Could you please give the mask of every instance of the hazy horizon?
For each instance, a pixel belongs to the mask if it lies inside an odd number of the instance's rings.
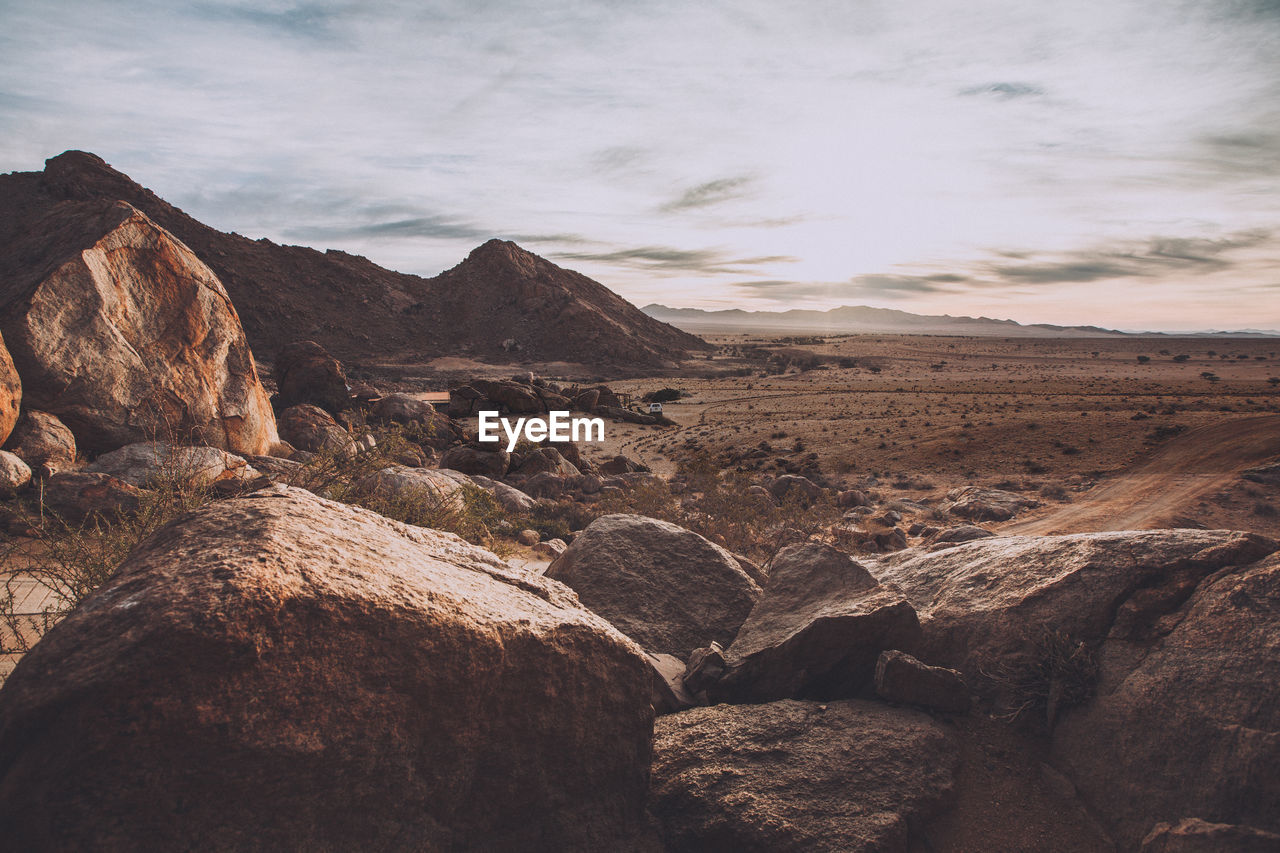
[[[1280,4],[1272,0],[1207,4],[1088,0],[1038,8],[1012,2],[808,3],[795,10],[761,2],[680,3],[271,3],[208,2],[180,9],[157,3],[0,3],[0,171],[32,171],[65,149],[87,149],[208,225],[254,237],[358,253],[392,269],[433,276],[496,236],[598,279],[637,305],[770,311],[860,305],[1041,323],[1162,331],[1280,327]]]

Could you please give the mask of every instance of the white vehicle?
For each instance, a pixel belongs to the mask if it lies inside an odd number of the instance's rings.
[[[662,403],[658,402],[653,402],[649,404],[648,411],[651,414],[660,414],[663,412],[663,408]]]

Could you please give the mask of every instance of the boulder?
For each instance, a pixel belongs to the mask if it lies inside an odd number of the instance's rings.
[[[55,415],[29,409],[23,411],[8,439],[5,446],[41,476],[46,477],[54,473],[74,469],[77,453],[76,442],[73,434]]]
[[[573,397],[572,405],[573,409],[585,412],[591,412],[599,402],[600,396],[600,391],[593,389],[589,389],[580,393]]]
[[[313,453],[327,452],[348,456],[356,452],[356,445],[350,434],[325,410],[309,403],[291,407],[281,412],[278,423],[281,436],[297,449]]]
[[[459,445],[446,450],[441,456],[439,464],[441,468],[448,468],[472,475],[482,475],[496,480],[505,476],[511,455],[501,449],[484,450],[464,445]]]
[[[528,452],[524,457],[517,470],[521,476],[530,477],[542,473],[550,473],[561,477],[570,476],[577,476],[581,473],[575,466],[568,462],[555,447],[544,446]]]
[[[1280,834],[1280,555],[1246,568],[1224,570],[1205,581],[1183,607],[1166,615],[1155,609],[1144,615],[1143,624],[1119,622],[1101,646],[1101,674],[1093,701],[1063,717],[1053,735],[1053,757],[1097,812],[1111,824],[1121,845],[1135,847],[1157,822],[1176,823],[1189,814],[1214,823],[1240,824]]]
[[[969,486],[949,491],[947,495],[948,503],[942,504],[942,509],[954,515],[974,521],[1004,521],[1012,518],[1023,509],[1040,506],[1040,501],[1013,492]]]
[[[25,251],[24,262],[0,290],[0,327],[24,386],[24,405],[59,416],[76,436],[79,446],[93,455],[144,440],[174,440],[217,447],[237,454],[266,454],[277,439],[274,416],[236,312],[220,279],[186,246],[127,202],[58,202],[11,252]]]
[[[398,501],[422,501],[445,508],[461,509],[466,505],[461,492],[464,487],[473,482],[466,475],[442,469],[432,469],[401,466],[392,466],[373,473],[363,478],[357,483],[357,487],[372,494]]]
[[[12,495],[24,488],[31,482],[33,474],[31,468],[19,457],[7,451],[0,451],[0,495]]]
[[[598,466],[599,471],[602,476],[611,476],[621,474],[647,470],[644,466],[639,463],[632,460],[624,455],[618,454],[611,459],[603,463]]]
[[[536,543],[532,548],[533,552],[538,555],[553,560],[559,557],[568,547],[564,540],[557,538],[553,538],[548,540]]]
[[[975,525],[965,524],[943,530],[936,534],[930,541],[932,548],[936,550],[979,539],[989,538],[995,535],[990,531]]]
[[[24,656],[0,693],[0,828],[8,847],[27,850],[637,850],[646,830],[644,811],[652,721],[649,665],[642,652],[559,584],[515,569],[455,536],[399,523],[295,489],[276,490],[210,504],[146,539],[111,578]]]
[[[1264,465],[1257,466],[1244,470],[1241,475],[1244,479],[1266,485],[1280,486],[1280,462],[1275,462]]]
[[[889,701],[920,706],[954,714],[965,714],[970,706],[970,697],[962,676],[954,670],[930,666],[901,651],[891,650],[881,653],[875,669],[875,686],[877,695]]]
[[[707,647],[694,650],[690,655],[682,676],[683,685],[690,694],[699,695],[723,676],[726,666],[723,649],[719,643],[713,642]]]
[[[319,344],[313,341],[306,340],[292,343],[284,347],[277,356],[274,367],[281,409],[301,404],[312,404],[336,414],[351,405],[351,392],[342,365]]]
[[[535,498],[558,498],[564,494],[567,488],[566,478],[554,473],[543,471],[523,481],[522,485],[525,492]]]
[[[838,507],[846,508],[870,506],[871,502],[868,496],[863,492],[859,490],[844,490],[837,493],[836,503]]]
[[[152,488],[165,486],[206,487],[217,481],[230,480],[250,481],[259,476],[258,472],[249,465],[246,459],[213,447],[181,447],[159,442],[147,442],[129,445],[101,456],[84,470],[104,473],[140,488]]]
[[[470,386],[480,393],[487,404],[473,404],[473,411],[494,409],[515,414],[534,414],[546,411],[541,399],[531,386],[522,383],[507,381],[475,380]]]
[[[0,337],[0,445],[5,442],[18,420],[22,401],[22,389],[19,375],[3,339]]]
[[[1143,612],[1168,612],[1183,602],[1202,578],[1224,567],[1248,564],[1280,548],[1280,544],[1256,534],[1229,531],[1153,530],[1074,534],[1061,536],[1019,536],[981,539],[934,552],[905,551],[867,563],[874,576],[902,588],[920,616],[924,637],[917,656],[934,663],[959,670],[972,680],[1006,659],[1027,653],[1028,637],[1045,628],[1087,644],[1098,644],[1117,622]]]
[[[476,485],[490,492],[507,513],[514,515],[521,515],[530,513],[536,504],[534,497],[508,484],[490,479],[481,475],[470,475],[470,480]]]
[[[75,471],[56,473],[44,481],[42,492],[43,505],[69,524],[78,524],[96,516],[109,520],[125,514],[134,513],[139,509],[144,492],[136,487],[104,473]]]
[[[450,418],[464,418],[470,416],[483,407],[483,395],[472,386],[464,386],[450,390],[448,412]]]
[[[516,538],[518,544],[526,546],[532,546],[536,544],[540,541],[540,534],[535,530],[526,528],[519,531]]]
[[[697,534],[670,523],[638,515],[614,514],[595,519],[549,567],[546,576],[562,581],[577,592],[583,603],[650,651],[685,658],[689,652],[715,640],[727,646],[759,596],[760,590],[729,552]]]
[[[650,804],[670,850],[765,853],[906,851],[922,840],[912,831],[945,804],[953,785],[959,750],[946,729],[923,713],[853,699],[825,704],[789,700],[759,705],[699,707],[656,720]]]
[[[672,655],[660,654],[647,654],[653,672],[652,691],[652,705],[656,715],[675,713],[690,707],[695,703],[683,684],[684,663]]]
[[[418,432],[412,439],[426,447],[443,450],[466,438],[462,428],[447,415],[439,411],[430,403],[405,394],[395,393],[381,398],[373,404],[370,413],[375,420],[417,427]]]
[[[822,488],[804,476],[789,474],[784,474],[771,482],[767,487],[775,499],[782,500],[794,492],[802,502],[808,504],[820,498],[823,492]]]
[[[1186,818],[1176,824],[1158,823],[1143,840],[1139,853],[1234,853],[1277,853],[1280,849],[1280,835],[1248,826],[1212,823],[1196,818]]]
[[[850,699],[870,685],[880,653],[887,649],[911,649],[918,643],[920,631],[915,612],[899,589],[878,583],[862,565],[843,553],[821,543],[805,543],[786,547],[772,561],[765,590],[725,653],[727,671],[723,678],[709,689],[709,696],[716,701],[755,702],[786,698]]]

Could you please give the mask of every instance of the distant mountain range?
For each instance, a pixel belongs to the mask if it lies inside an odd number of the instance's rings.
[[[1113,337],[1135,334],[1149,335],[1162,333],[1121,331],[1092,326],[1064,326],[1048,324],[1021,324],[1015,321],[978,317],[942,315],[921,315],[898,310],[863,306],[844,306],[824,311],[794,309],[780,312],[748,311],[737,309],[710,311],[686,308],[673,308],[654,303],[640,309],[650,316],[693,333],[720,332],[756,332],[770,334],[795,333],[820,334],[868,333],[1011,337]],[[1178,333],[1189,336],[1213,336],[1254,337],[1278,335],[1276,331],[1250,330]]]

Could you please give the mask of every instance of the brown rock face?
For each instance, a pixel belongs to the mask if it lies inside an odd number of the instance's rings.
[[[919,657],[927,661],[957,669],[972,677],[999,660],[1025,649],[1028,630],[1046,626],[1091,644],[1147,614],[1169,612],[1185,601],[1200,580],[1223,567],[1250,563],[1279,548],[1280,544],[1255,534],[1228,531],[1152,530],[1037,537],[1027,536],[980,539],[931,553],[908,551],[867,564],[874,575],[903,589],[919,614],[924,635]]]
[[[0,693],[0,832],[12,849],[175,850],[634,850],[643,819],[652,722],[649,667],[641,651],[558,584],[517,570],[455,536],[405,525],[281,486],[275,491],[216,503],[163,529],[139,547],[113,577],[22,660]]]
[[[21,381],[8,350],[0,337],[0,445],[5,442],[18,420],[22,399]]]
[[[765,590],[726,652],[727,672],[722,680],[709,688],[709,696],[719,701],[750,702],[789,698],[851,698],[871,683],[878,657],[886,649],[915,648],[921,633],[915,612],[898,588],[879,584],[862,565],[832,547],[813,542],[785,547],[772,561]]]
[[[511,456],[500,448],[492,450],[482,450],[467,446],[456,446],[448,450],[440,457],[440,467],[459,471],[468,474],[485,476],[498,480],[505,475]]]
[[[354,453],[356,444],[348,432],[325,410],[315,405],[301,404],[289,408],[280,413],[279,428],[281,437],[298,449],[310,452],[328,451],[342,453]]]
[[[907,851],[913,825],[941,807],[952,786],[959,751],[945,729],[927,716],[914,711],[854,700],[826,704],[790,701],[758,705],[701,707],[660,718],[656,721],[651,802],[671,851],[749,851],[763,853]]]
[[[1186,818],[1174,825],[1163,823],[1158,824],[1144,840],[1139,853],[1224,853],[1275,853],[1280,850],[1280,835],[1248,826],[1212,823],[1196,818]]]
[[[742,569],[729,552],[697,534],[670,523],[638,515],[614,514],[595,519],[548,569],[546,574],[576,590],[583,603],[651,652],[686,658],[690,651],[715,641],[728,644],[760,595],[760,589]]]
[[[274,418],[234,307],[217,276],[188,248],[138,210],[119,202],[67,202],[53,205],[7,246],[0,273],[8,275],[0,292],[0,325],[17,369],[24,378],[25,405],[57,415],[71,429],[81,447],[92,454],[155,438],[183,440],[246,454],[265,454],[277,439]]]
[[[42,494],[45,505],[65,521],[77,524],[95,515],[112,521],[119,514],[136,512],[139,508],[143,492],[135,486],[104,473],[71,471],[54,474],[45,481]]]
[[[23,412],[7,442],[6,447],[44,477],[56,472],[69,470],[75,466],[77,453],[75,438],[71,431],[56,417],[47,413],[28,409]]]
[[[1224,571],[1205,581],[1181,611],[1155,620],[1152,639],[1137,642],[1129,636],[1111,637],[1101,647],[1102,675],[1094,701],[1065,717],[1054,733],[1054,759],[1069,774],[1090,804],[1113,824],[1119,841],[1134,848],[1158,821],[1173,824],[1190,815],[1215,823],[1244,825],[1280,834],[1280,556],[1273,556],[1247,569]],[[1171,846],[1167,849],[1247,849],[1228,846],[1199,848]]]
[[[949,713],[962,714],[970,708],[970,697],[962,677],[954,670],[929,666],[902,651],[890,650],[882,653],[876,665],[875,684],[877,695],[890,701],[926,707]]]
[[[292,343],[283,348],[277,356],[274,366],[281,408],[302,404],[313,404],[334,414],[349,407],[351,398],[346,375],[341,364],[316,342],[307,340]]]

